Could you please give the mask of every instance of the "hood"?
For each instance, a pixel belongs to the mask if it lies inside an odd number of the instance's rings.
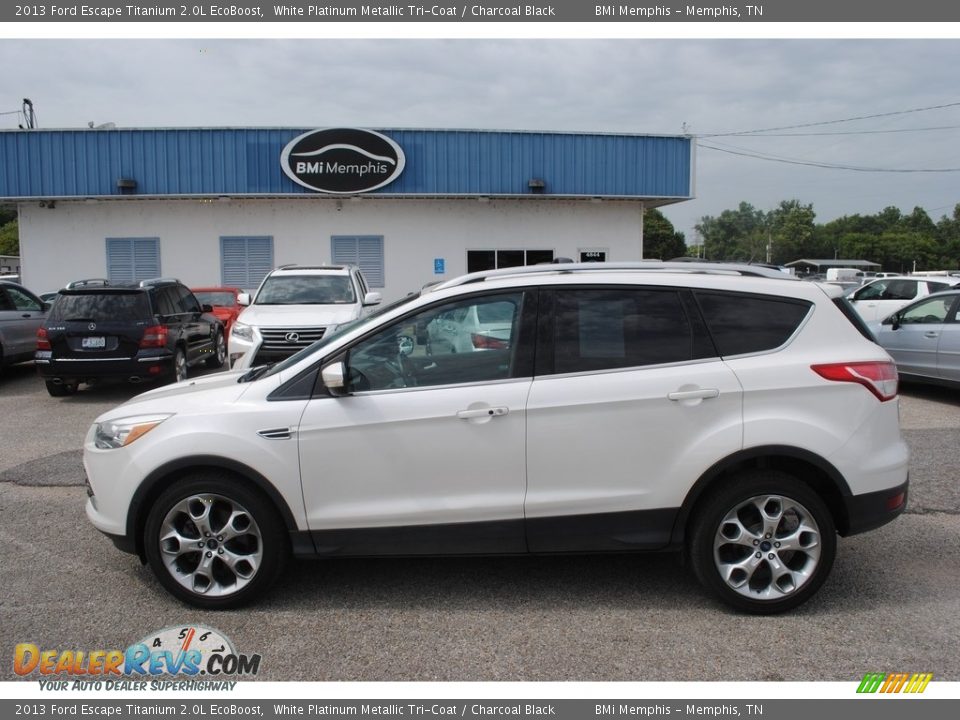
[[[312,327],[338,325],[351,321],[357,317],[360,305],[356,304],[342,305],[258,305],[254,304],[244,309],[237,318],[239,322],[258,327]]]
[[[246,392],[250,384],[237,382],[238,378],[247,371],[244,370],[219,373],[159,387],[140,394],[97,418],[97,422],[105,420],[139,414],[188,411],[194,407],[208,407],[214,404],[235,402]]]

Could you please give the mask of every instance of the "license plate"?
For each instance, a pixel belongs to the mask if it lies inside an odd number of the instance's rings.
[[[101,336],[94,336],[90,337],[83,337],[81,345],[83,349],[101,349],[105,347],[105,337]]]

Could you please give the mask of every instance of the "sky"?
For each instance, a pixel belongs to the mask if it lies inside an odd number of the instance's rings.
[[[960,40],[906,39],[527,39],[6,39],[0,42],[0,63],[7,68],[0,85],[0,129],[16,129],[23,98],[32,99],[39,128],[73,128],[112,122],[121,127],[302,127],[437,128],[673,134],[696,135],[696,199],[663,208],[664,213],[691,244],[696,241],[695,223],[745,202],[769,211],[786,199],[812,204],[819,223],[849,214],[872,214],[893,205],[908,213],[920,205],[937,221],[960,201],[960,91],[955,76],[960,63]],[[719,134],[788,127],[792,129],[733,136]],[[808,166],[797,162],[862,168],[870,171]],[[747,157],[758,153],[781,161]]]

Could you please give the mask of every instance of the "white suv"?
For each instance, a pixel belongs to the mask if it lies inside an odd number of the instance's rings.
[[[238,304],[246,306],[232,326],[228,350],[231,368],[240,369],[274,362],[287,358],[340,326],[358,319],[366,308],[381,303],[381,294],[370,292],[360,271],[352,265],[324,266],[285,265],[269,273],[263,280],[252,301],[249,294],[243,293],[238,296]]]
[[[153,390],[98,418],[86,437],[84,461],[90,483],[87,517],[123,550],[141,555],[170,593],[199,607],[220,608],[247,602],[271,585],[289,555],[331,557],[381,555],[684,551],[701,582],[729,604],[754,614],[784,611],[805,601],[824,583],[834,559],[837,538],[878,527],[904,511],[908,485],[908,452],[898,427],[897,370],[835,287],[796,281],[753,266],[636,263],[537,266],[473,274],[437,285],[394,303],[273,366],[225,373]],[[440,343],[437,323],[474,315],[509,321],[492,342],[459,353],[456,343]]]

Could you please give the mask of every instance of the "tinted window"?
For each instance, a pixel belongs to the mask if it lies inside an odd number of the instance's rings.
[[[23,292],[15,288],[7,288],[6,291],[16,309],[27,311],[38,311],[41,309],[40,305],[35,299]]]
[[[200,307],[194,295],[185,287],[180,286],[174,289],[177,296],[178,304],[181,312],[188,313],[200,313]]]
[[[556,297],[556,316],[554,372],[560,373],[591,371],[687,361],[693,358],[693,333],[678,292],[627,288],[589,289],[558,290]]]
[[[717,348],[722,356],[729,356],[771,350],[783,345],[797,329],[809,311],[811,305],[804,301],[727,293],[700,292],[696,292],[697,300]]]
[[[95,293],[71,294],[67,291],[61,291],[48,316],[48,322],[89,321],[98,322],[121,321],[135,321],[147,319],[151,316],[145,293]]]

